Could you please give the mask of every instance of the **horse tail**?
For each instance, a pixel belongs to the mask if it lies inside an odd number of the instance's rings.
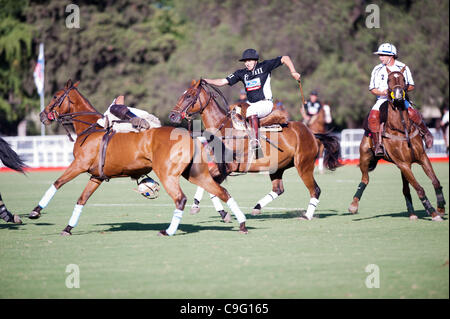
[[[339,139],[335,136],[333,136],[329,132],[325,133],[315,133],[314,135],[324,146],[325,151],[324,160],[324,164],[326,168],[332,171],[339,167],[343,165],[340,161],[341,151]]]
[[[3,163],[6,166],[12,169],[25,174],[24,168],[28,166],[23,162],[23,161],[18,155],[3,138],[0,137],[0,159]]]

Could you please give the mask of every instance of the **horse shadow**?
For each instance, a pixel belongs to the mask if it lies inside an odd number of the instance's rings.
[[[110,228],[105,230],[99,231],[92,231],[99,233],[117,232],[124,231],[159,231],[167,229],[169,223],[157,223],[149,224],[134,222],[126,222],[122,223],[117,223],[97,224],[94,226],[107,226]],[[178,228],[177,235],[185,235],[209,230],[218,231],[237,231],[238,227],[237,225],[232,225],[232,224],[220,226],[205,226],[189,224],[180,224]],[[251,230],[256,228],[247,226],[247,229]],[[178,233],[181,231],[182,233]]]
[[[274,211],[271,213],[265,213],[257,215],[245,214],[248,221],[249,220],[258,220],[262,221],[274,219],[297,219],[303,216],[306,210],[294,210],[290,211],[284,211],[282,212]],[[326,218],[338,215],[338,210],[316,210],[314,217],[319,219]],[[217,219],[217,216],[211,216],[210,218]],[[328,212],[326,213],[320,213],[322,212]]]
[[[367,217],[361,218],[353,219],[353,221],[361,221],[379,218],[385,217],[400,218],[409,219],[409,214],[406,210],[401,212],[384,214]],[[431,216],[424,210],[417,210],[416,212],[415,210],[415,215],[420,219],[426,221],[432,221]],[[356,214],[348,213],[344,215],[354,215]]]

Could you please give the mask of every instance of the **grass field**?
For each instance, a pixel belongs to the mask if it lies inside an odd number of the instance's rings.
[[[205,193],[200,214],[190,216],[189,209],[196,187],[183,180],[181,184],[189,200],[177,235],[169,238],[158,237],[157,232],[168,227],[175,206],[163,190],[158,199],[150,201],[131,190],[137,185],[129,179],[117,179],[104,184],[90,199],[71,238],[58,235],[68,222],[75,203],[88,179],[87,175],[81,176],[59,190],[39,220],[29,220],[26,216],[61,172],[32,172],[26,177],[16,173],[0,173],[0,191],[9,210],[22,216],[24,225],[7,224],[0,220],[0,298],[374,298],[449,298],[449,226],[447,214],[444,222],[433,222],[426,214],[413,189],[413,204],[420,218],[416,221],[409,221],[401,189],[400,171],[392,165],[383,164],[371,174],[371,181],[362,199],[359,215],[350,215],[347,210],[360,179],[358,166],[347,166],[316,177],[322,191],[317,218],[311,221],[297,220],[301,212],[305,210],[309,200],[306,189],[293,168],[286,172],[284,179],[285,193],[266,208],[261,216],[250,216],[252,206],[271,189],[269,176],[257,174],[230,178],[224,184],[247,215],[248,235],[239,235],[237,222],[222,224]],[[449,204],[449,163],[435,163],[434,168],[444,188],[445,199]],[[414,165],[414,172],[434,206],[436,201],[431,183],[419,167]],[[66,288],[66,279],[73,274],[65,270],[70,263],[79,266],[80,288]],[[367,288],[365,282],[370,273],[365,270],[370,263],[379,267],[379,288]]]

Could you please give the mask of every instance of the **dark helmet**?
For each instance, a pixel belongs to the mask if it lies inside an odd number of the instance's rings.
[[[312,90],[310,94],[311,95],[319,96],[317,95],[319,95],[317,90]]]
[[[259,56],[256,50],[254,49],[246,49],[243,53],[242,58],[238,61],[253,60],[258,60],[259,58]]]

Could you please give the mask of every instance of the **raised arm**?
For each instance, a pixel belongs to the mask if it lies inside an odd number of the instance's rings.
[[[289,56],[282,56],[281,61],[284,64],[288,67],[291,73],[291,75],[295,80],[299,81],[301,76],[300,75],[296,70],[294,66],[292,61]]]
[[[223,86],[228,84],[228,82],[226,78],[222,78],[224,79],[205,79],[203,80],[209,84],[217,86]]]

